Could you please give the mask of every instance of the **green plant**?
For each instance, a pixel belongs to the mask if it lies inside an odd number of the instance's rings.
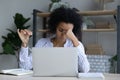
[[[70,8],[70,5],[66,2],[61,2],[61,0],[51,0],[52,4],[51,2],[49,6],[49,11],[51,12],[56,9],[62,7],[66,8]]]
[[[108,60],[111,62],[111,71],[112,73],[116,73],[117,67],[117,60],[118,60],[117,56],[118,58],[117,54],[115,55]]]
[[[60,2],[62,0],[51,0],[52,3],[56,2]]]
[[[117,61],[117,55],[116,55],[112,57],[112,60]]]
[[[6,35],[8,36],[3,36],[1,37],[5,40],[4,41],[2,44],[3,52],[1,53],[0,54],[9,54],[16,55],[16,52],[18,52],[21,46],[21,42],[22,43],[17,33],[17,30],[13,31],[12,29],[6,29],[10,32]],[[19,30],[24,29],[26,29],[30,27],[30,25],[26,25],[28,26],[24,25],[31,19],[29,18],[25,18],[22,14],[18,13],[16,13],[15,16],[13,16],[16,29],[21,29]]]

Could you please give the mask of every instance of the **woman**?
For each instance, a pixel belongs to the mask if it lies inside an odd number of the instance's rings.
[[[82,43],[77,39],[77,35],[80,33],[82,22],[82,20],[79,14],[78,14],[73,10],[69,8],[59,8],[55,10],[50,14],[50,17],[48,23],[49,27],[48,28],[51,33],[55,35],[54,36],[46,38],[42,38],[39,40],[38,41],[36,45],[34,46],[37,47],[76,47],[78,50],[78,54],[79,52],[78,57],[79,62],[78,65],[79,65],[78,68],[79,72],[88,72],[90,68],[89,63],[85,54],[84,48]],[[18,28],[18,31],[17,31],[21,40],[22,40],[22,45],[19,58],[20,60],[20,67],[26,69],[32,69],[32,59],[31,52],[30,54],[27,46],[29,39],[29,38],[32,34],[32,32],[28,30],[20,30],[20,32]]]

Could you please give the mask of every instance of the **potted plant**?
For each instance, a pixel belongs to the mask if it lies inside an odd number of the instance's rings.
[[[115,55],[110,59],[111,65],[111,72],[116,73],[117,71],[117,56],[118,58],[117,54]]]
[[[69,6],[70,5],[66,2],[61,2],[61,0],[51,0],[51,2],[49,6],[49,10],[50,12],[57,8],[62,7],[68,8]]]
[[[17,33],[17,30],[15,30],[15,31],[11,29],[6,29],[10,32],[6,35],[8,36],[3,36],[1,37],[5,40],[4,41],[2,44],[3,52],[1,53],[0,54],[6,54],[7,55],[8,54],[15,55],[17,59],[17,61],[19,61],[18,56],[19,48],[20,50],[21,46],[22,43]],[[14,18],[14,22],[16,29],[21,29],[19,30],[24,29],[26,29],[30,27],[30,25],[24,25],[31,19],[29,18],[25,18],[22,14],[18,13],[16,13],[14,17],[12,18]]]

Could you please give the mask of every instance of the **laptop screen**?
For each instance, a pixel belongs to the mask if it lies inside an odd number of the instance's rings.
[[[33,71],[34,71],[33,75],[36,76],[77,76],[78,72],[78,58],[77,49],[75,48],[66,48],[62,47],[46,48],[34,48],[36,47],[32,48],[33,65]]]

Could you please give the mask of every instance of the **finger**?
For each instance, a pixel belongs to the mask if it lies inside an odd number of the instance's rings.
[[[32,32],[29,30],[25,29],[25,30],[28,35],[32,35]]]
[[[18,28],[17,31],[18,35],[20,35],[20,32]]]
[[[21,30],[20,33],[22,34],[26,34],[28,33],[24,30]]]
[[[19,29],[17,29],[17,33],[19,33]]]
[[[31,30],[29,33],[30,37],[32,34]]]

